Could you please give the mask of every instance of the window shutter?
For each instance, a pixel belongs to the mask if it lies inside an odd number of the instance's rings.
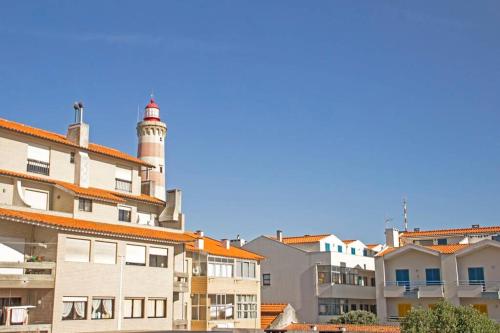
[[[90,242],[89,240],[69,238],[66,238],[65,243],[65,261],[80,262],[89,262]]]
[[[146,263],[146,259],[145,256],[146,250],[145,246],[129,245],[128,243],[126,246],[126,262],[129,263],[144,265]]]
[[[132,181],[132,171],[131,169],[119,167],[117,165],[116,169],[116,173],[115,177],[118,179],[124,180],[127,181]]]
[[[146,225],[150,224],[151,216],[151,214],[147,213],[137,212],[138,220],[138,224],[145,225]]]
[[[47,210],[48,194],[49,193],[31,190],[26,189],[24,192],[25,200],[30,206],[32,208],[44,210]]]
[[[167,256],[168,254],[168,249],[152,247],[150,247],[149,250],[149,254],[152,255]]]
[[[115,243],[96,241],[94,245],[94,262],[96,263],[107,264],[115,264],[116,262],[116,247],[117,247],[116,243]]]
[[[49,148],[41,146],[28,145],[28,151],[27,155],[28,159],[30,159],[42,162],[49,163],[50,159],[50,152]]]

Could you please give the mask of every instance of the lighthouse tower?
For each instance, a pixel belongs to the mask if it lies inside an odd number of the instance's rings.
[[[152,97],[150,102],[145,108],[143,121],[141,121],[137,124],[138,146],[138,158],[154,166],[154,168],[145,168],[141,170],[141,177],[142,181],[151,181],[150,193],[155,197],[162,200],[166,201],[165,170],[165,141],[167,130],[166,124],[160,120],[160,109]]]

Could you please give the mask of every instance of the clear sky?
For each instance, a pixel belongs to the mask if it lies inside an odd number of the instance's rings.
[[[169,188],[182,188],[184,196],[183,206],[189,230],[201,229],[216,237],[235,237],[237,233],[248,239],[260,234],[273,234],[278,227],[287,235],[333,232],[345,239],[357,238],[367,242],[383,241],[384,218],[393,217],[392,225],[402,226],[402,197],[408,197],[410,227],[435,228],[500,224],[500,1],[237,1],[0,1],[0,117],[63,133],[73,118],[72,103],[81,99],[86,106],[86,120],[91,124],[91,140],[135,154],[137,141],[135,131],[138,104],[142,111],[152,89],[169,128],[167,140],[167,177]]]

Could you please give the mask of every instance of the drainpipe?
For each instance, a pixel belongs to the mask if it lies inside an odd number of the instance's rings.
[[[119,284],[119,288],[118,303],[118,313],[117,330],[120,331],[122,327],[122,308],[123,300],[122,302],[123,294],[123,281],[124,261],[124,256],[119,256],[120,260],[120,273]]]

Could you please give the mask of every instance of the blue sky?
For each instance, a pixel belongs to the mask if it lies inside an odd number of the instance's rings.
[[[500,224],[500,37],[500,3],[496,1],[147,1],[24,2],[4,1],[0,3],[0,116],[62,133],[72,119],[72,102],[84,100],[92,140],[135,154],[137,107],[143,108],[152,89],[169,128],[167,143],[167,184],[184,190],[184,210],[190,230],[201,229],[217,237],[234,237],[237,233],[248,239],[260,234],[273,234],[278,227],[287,235],[333,232],[346,239],[355,238],[370,242],[383,240],[384,218],[393,217],[393,225],[402,226],[402,197],[408,197],[410,227],[435,228]]]

